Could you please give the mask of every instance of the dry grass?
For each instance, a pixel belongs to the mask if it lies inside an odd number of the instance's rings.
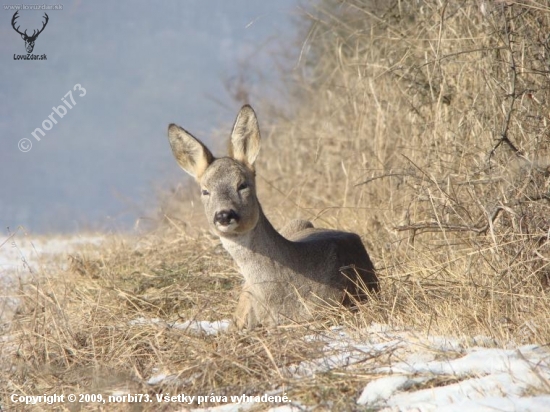
[[[209,336],[178,328],[177,324],[189,320],[214,320],[231,319],[241,279],[217,240],[205,231],[195,238],[164,229],[159,237],[152,232],[139,242],[111,239],[96,250],[70,256],[70,267],[64,271],[43,269],[42,274],[29,281],[20,293],[22,304],[2,345],[4,375],[0,377],[0,398],[9,406],[9,395],[92,393],[106,396],[123,393],[211,395],[260,395],[275,390],[286,393],[294,401],[322,403],[342,393],[357,393],[365,379],[328,375],[317,378],[297,379],[286,368],[325,355],[323,345],[300,339],[307,335],[323,335],[329,325],[342,322],[357,323],[356,316],[348,313],[327,314],[324,320],[305,325],[289,325],[268,331],[262,330],[242,332],[232,330],[219,335]],[[182,404],[107,404],[107,410],[179,410]],[[93,403],[75,405],[65,404],[59,406],[74,410],[97,410]],[[163,373],[169,376],[157,384],[146,383],[150,378]],[[343,407],[355,401],[351,398],[339,401]],[[45,404],[39,404],[35,410],[42,410]]]
[[[511,341],[545,343],[550,341],[549,199],[550,195],[550,3],[546,1],[347,1],[324,1],[308,16],[297,80],[290,89],[288,107],[264,107],[258,110],[265,140],[257,169],[261,202],[276,226],[290,218],[306,217],[319,226],[342,228],[360,233],[379,271],[383,289],[379,300],[367,304],[359,314],[336,312],[315,323],[248,332],[233,331],[217,336],[198,336],[169,326],[188,319],[214,320],[231,318],[241,278],[217,240],[200,228],[202,211],[185,187],[172,196],[179,204],[164,202],[162,212],[166,226],[136,242],[115,240],[100,249],[99,256],[74,255],[70,271],[41,274],[21,290],[23,304],[10,329],[13,339],[2,344],[9,368],[0,379],[0,398],[16,391],[25,394],[94,392],[106,394],[118,389],[132,393],[261,394],[269,390],[289,388],[291,399],[333,410],[353,409],[354,397],[372,375],[343,370],[297,381],[283,371],[286,366],[317,357],[322,349],[299,338],[324,331],[331,325],[344,324],[357,333],[372,321],[414,328],[422,333],[462,336],[487,335],[501,344]],[[164,370],[172,376],[158,386],[145,384],[146,378]],[[163,324],[130,324],[138,318],[162,318]],[[134,405],[136,410],[158,409],[159,405]]]
[[[383,278],[382,317],[385,321],[443,334],[486,334],[503,341],[549,342],[550,338],[549,312],[550,156],[550,1],[509,1],[326,1],[310,15],[311,25],[302,47],[299,78],[289,107],[272,109],[280,118],[265,135],[264,153],[258,170],[267,187],[262,199],[285,218],[299,215],[314,220],[317,225],[342,228],[360,232]]]

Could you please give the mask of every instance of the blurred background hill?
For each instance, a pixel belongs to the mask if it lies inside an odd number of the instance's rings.
[[[145,1],[95,2],[70,1],[61,3],[62,10],[20,10],[17,25],[31,33],[42,26],[44,11],[50,16],[48,24],[36,40],[33,54],[47,54],[47,60],[39,61],[14,60],[14,55],[25,54],[25,43],[11,26],[15,3],[3,0],[0,9],[0,59],[0,104],[2,116],[0,122],[0,223],[3,228],[23,226],[31,233],[76,232],[83,230],[127,230],[141,217],[150,215],[155,207],[156,193],[182,177],[172,158],[166,137],[167,124],[178,122],[204,139],[210,140],[212,131],[222,124],[230,123],[237,108],[232,96],[244,82],[251,97],[257,94],[275,99],[282,80],[279,68],[290,61],[281,58],[280,48],[296,40],[296,26],[292,23],[298,10],[296,1],[261,2],[248,0],[222,1],[166,1],[155,3]],[[87,90],[84,97],[74,96],[76,105],[37,142],[31,134],[51,113],[76,83]],[[24,138],[30,139],[33,146],[29,152],[21,153],[17,143]]]

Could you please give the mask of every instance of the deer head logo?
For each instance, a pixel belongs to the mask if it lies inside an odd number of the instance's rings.
[[[19,33],[25,42],[25,46],[28,53],[32,53],[36,39],[40,33],[44,30],[49,20],[48,16],[45,12],[45,21],[43,22],[43,26],[39,31],[33,30],[33,34],[31,36],[27,35],[27,29],[23,34],[19,29],[20,26],[15,27],[16,21],[18,17],[18,11],[16,11],[12,18],[12,26],[17,33]]]

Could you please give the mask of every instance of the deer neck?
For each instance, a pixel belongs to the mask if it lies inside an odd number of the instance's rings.
[[[260,271],[265,274],[271,272],[264,269],[276,266],[280,267],[285,258],[293,254],[294,247],[294,243],[288,240],[275,230],[260,208],[260,214],[258,222],[254,228],[247,233],[229,236],[222,236],[221,240],[224,247],[231,255],[239,267],[246,280],[247,274]]]

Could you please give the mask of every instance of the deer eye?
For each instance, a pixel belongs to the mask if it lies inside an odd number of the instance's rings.
[[[202,192],[201,192],[203,196],[207,196],[211,194],[210,193],[208,190],[204,189],[202,189]]]
[[[237,190],[240,191],[247,189],[250,186],[245,182],[241,183],[238,187]]]

